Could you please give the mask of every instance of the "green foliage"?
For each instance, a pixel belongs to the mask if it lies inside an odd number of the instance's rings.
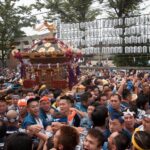
[[[124,66],[136,66],[141,67],[139,66],[146,67],[150,66],[150,64],[148,64],[148,61],[150,61],[150,54],[116,54],[113,58],[113,62],[117,67]]]
[[[10,47],[15,38],[18,37],[25,35],[23,31],[21,31],[22,26],[23,27],[26,27],[31,25],[32,21],[35,21],[35,17],[29,17],[31,18],[24,17],[30,14],[32,8],[31,7],[21,6],[16,6],[16,5],[19,0],[2,0],[4,1],[0,1],[0,52],[1,50],[0,60],[1,60],[3,64],[5,60],[6,59],[8,54],[10,50]]]
[[[117,17],[123,17],[132,16],[136,14],[139,14],[140,10],[140,4],[143,2],[149,1],[147,0],[107,0],[105,3],[106,10],[110,16]],[[103,0],[99,0],[100,2]]]
[[[48,16],[48,18],[51,18],[51,16],[57,14],[59,15],[62,22],[67,22],[73,23],[80,22],[91,21],[95,19],[97,15],[101,14],[99,9],[95,9],[91,7],[94,1],[92,0],[47,0],[43,1],[46,3],[41,3],[40,0],[37,0],[37,3],[33,6],[38,9],[41,8],[43,8],[43,5],[46,9],[50,10]]]
[[[131,15],[132,13],[139,9],[139,4],[143,1],[141,0],[108,0],[108,6],[109,8],[113,8],[115,12],[118,17],[123,17]]]

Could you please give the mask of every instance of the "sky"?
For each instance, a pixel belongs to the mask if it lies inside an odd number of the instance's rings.
[[[47,31],[38,32],[36,31],[31,27],[25,27],[27,28],[22,28],[22,29],[26,34],[28,36],[33,35],[46,33]],[[142,14],[149,14],[150,12],[150,5],[149,7],[150,3],[150,0],[147,0],[147,1],[141,4],[141,8],[146,7],[144,6],[149,6],[146,10],[142,11]],[[20,2],[17,2],[17,5],[28,5],[28,6],[33,3],[35,3],[36,0],[20,0]],[[36,15],[38,20],[42,21],[40,22],[44,21],[43,18],[43,16],[44,14],[40,15]],[[104,18],[106,17],[106,13],[104,12],[103,14],[98,17],[99,18]],[[41,13],[36,10],[34,10],[33,9],[32,14],[36,14]],[[42,10],[41,12],[46,12],[46,10]],[[95,7],[98,6],[96,3]],[[39,0],[41,1],[43,0]]]
[[[45,31],[43,32],[38,32],[33,29],[33,27],[25,27],[21,29],[27,34],[25,35],[29,36],[36,35],[46,33]],[[21,1],[17,2],[18,7],[20,5],[24,5],[28,6],[36,2],[36,0],[19,0]],[[45,12],[45,10],[41,11],[42,12],[35,10],[32,11],[32,16],[34,14],[38,14],[44,12]],[[41,21],[43,20],[43,15],[45,14],[41,15],[36,15],[37,19]],[[37,27],[39,26],[37,25],[36,25]]]

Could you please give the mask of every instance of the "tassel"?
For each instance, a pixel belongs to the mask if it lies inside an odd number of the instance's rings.
[[[71,66],[68,66],[68,72],[69,76],[68,74],[69,84],[69,89],[72,90],[72,88],[75,82],[75,77],[73,69],[72,70]]]
[[[77,65],[76,70],[76,74],[78,77],[81,73],[79,65]]]
[[[21,64],[20,72],[21,74],[21,78],[25,78],[26,76],[25,66],[22,62]]]

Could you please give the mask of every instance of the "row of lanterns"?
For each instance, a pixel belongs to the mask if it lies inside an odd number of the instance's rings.
[[[110,28],[120,26],[124,24],[122,23],[125,22],[125,24],[126,26],[130,26],[134,25],[132,26],[143,25],[149,25],[150,23],[150,15],[141,15],[143,16],[131,17],[125,18],[125,20],[124,22],[123,20],[123,18],[107,19],[101,19],[89,22],[73,23],[68,24],[62,23],[61,25],[61,29],[64,31],[68,31],[82,29],[91,29],[96,28],[94,29],[99,28]]]
[[[129,47],[125,47],[125,53],[147,53],[148,51],[148,47],[144,46],[143,47],[141,46],[137,46],[131,47],[133,46]],[[149,48],[150,48],[150,47],[149,46]]]
[[[103,47],[102,49],[98,47],[94,48],[96,47],[87,47],[89,48],[82,49],[82,53],[85,54],[113,54],[122,53],[123,51],[123,47]],[[143,47],[141,46],[132,46],[134,47],[130,46],[132,47],[125,47],[125,53],[148,53],[148,47],[144,46]],[[149,48],[150,50],[150,47]]]
[[[61,35],[61,37],[62,39],[81,38],[85,36],[86,37],[92,37],[96,38],[105,37],[117,37],[123,35],[123,29],[121,28],[107,28],[102,29],[94,29],[82,31],[78,30],[74,31],[63,32],[62,30]],[[125,27],[125,31],[124,35],[127,36],[133,36],[131,35],[138,36],[150,34],[150,27],[144,26],[132,26],[134,27],[126,28]]]
[[[106,37],[100,38],[90,38],[88,37],[84,39],[64,39],[65,44],[66,43],[70,43],[70,45],[78,46],[83,45],[89,46],[100,45],[121,45],[123,44],[123,38],[119,37],[108,37],[104,38]],[[144,36],[139,37],[133,36],[129,37],[125,37],[125,42],[124,44],[128,45],[129,44],[146,44],[148,42],[148,38]]]
[[[138,36],[132,36],[130,37],[125,37],[125,44],[139,44],[144,43],[142,44],[147,43],[147,40],[148,38],[144,36],[136,37]]]
[[[83,55],[84,54],[111,54],[122,53],[122,47],[104,47],[101,49],[102,48],[89,47],[82,50]]]
[[[137,35],[146,34],[150,33],[149,29],[150,29],[150,27],[148,27],[147,25],[145,26],[132,26],[128,28],[125,28],[125,35]]]
[[[102,49],[102,53],[105,54],[113,54],[122,53],[123,49],[122,47],[103,47]]]
[[[139,25],[150,24],[150,15],[144,15],[140,16],[127,18],[125,18],[125,24],[129,26],[132,25]]]
[[[93,47],[87,47],[89,48],[82,49],[82,53],[85,54],[100,54],[101,51],[99,50],[101,50],[98,46],[97,48]]]

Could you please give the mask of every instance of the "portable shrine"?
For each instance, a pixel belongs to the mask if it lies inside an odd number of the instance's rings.
[[[80,51],[76,52],[62,41],[56,38],[55,39],[56,28],[54,24],[53,23],[49,24],[45,21],[43,27],[45,27],[45,25],[50,32],[49,36],[45,38],[38,41],[32,45],[30,50],[26,52],[20,52],[16,49],[12,50],[12,52],[13,56],[19,60],[21,65],[20,70],[21,76],[23,79],[23,83],[24,87],[29,88],[30,88],[37,84],[44,84],[52,88],[57,88],[64,89],[68,87],[71,89],[72,86],[76,83],[77,79],[77,77],[80,73],[79,67],[77,63],[76,63],[79,58],[81,57],[81,53]]]

